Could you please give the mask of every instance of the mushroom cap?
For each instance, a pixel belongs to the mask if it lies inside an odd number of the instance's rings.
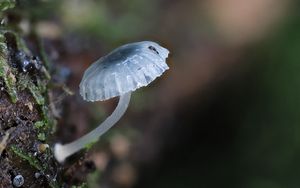
[[[85,72],[80,84],[80,93],[84,100],[89,101],[100,101],[105,100],[131,92],[141,87],[146,86],[158,77],[169,68],[166,62],[166,58],[168,57],[169,51],[154,42],[148,41],[141,42],[137,42],[124,45],[117,48],[107,55],[94,62]]]

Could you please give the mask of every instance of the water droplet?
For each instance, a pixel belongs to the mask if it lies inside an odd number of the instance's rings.
[[[24,183],[24,179],[22,175],[18,175],[14,177],[13,181],[13,185],[16,187],[21,187]]]

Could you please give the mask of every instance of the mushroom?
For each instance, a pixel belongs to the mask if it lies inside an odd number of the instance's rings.
[[[55,157],[59,162],[63,162],[69,156],[97,141],[99,137],[111,128],[124,114],[128,106],[132,92],[141,87],[146,86],[160,76],[169,68],[166,62],[166,58],[168,57],[169,51],[154,42],[148,41],[142,41],[121,46],[105,56],[101,58],[91,65],[85,72],[80,84],[80,94],[84,100],[93,102],[107,100],[111,98],[119,96],[119,102],[113,113],[101,124],[96,128],[87,134],[72,142],[64,145],[57,143],[54,148],[54,153]]]

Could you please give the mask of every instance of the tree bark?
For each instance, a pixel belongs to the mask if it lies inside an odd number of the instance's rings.
[[[56,122],[50,107],[49,93],[53,91],[48,87],[51,82],[49,74],[45,63],[47,60],[43,54],[42,50],[37,42],[33,45],[38,49],[38,54],[33,54],[20,36],[20,31],[15,27],[18,23],[18,15],[8,9],[12,8],[16,5],[14,0],[5,0],[0,2],[1,25],[0,36],[0,187],[6,188],[17,187],[61,187],[59,177],[60,170],[50,147],[50,141]]]

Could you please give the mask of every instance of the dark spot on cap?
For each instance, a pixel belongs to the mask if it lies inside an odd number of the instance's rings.
[[[148,47],[148,48],[153,51],[159,55],[159,53],[156,49],[155,47],[151,46]]]

